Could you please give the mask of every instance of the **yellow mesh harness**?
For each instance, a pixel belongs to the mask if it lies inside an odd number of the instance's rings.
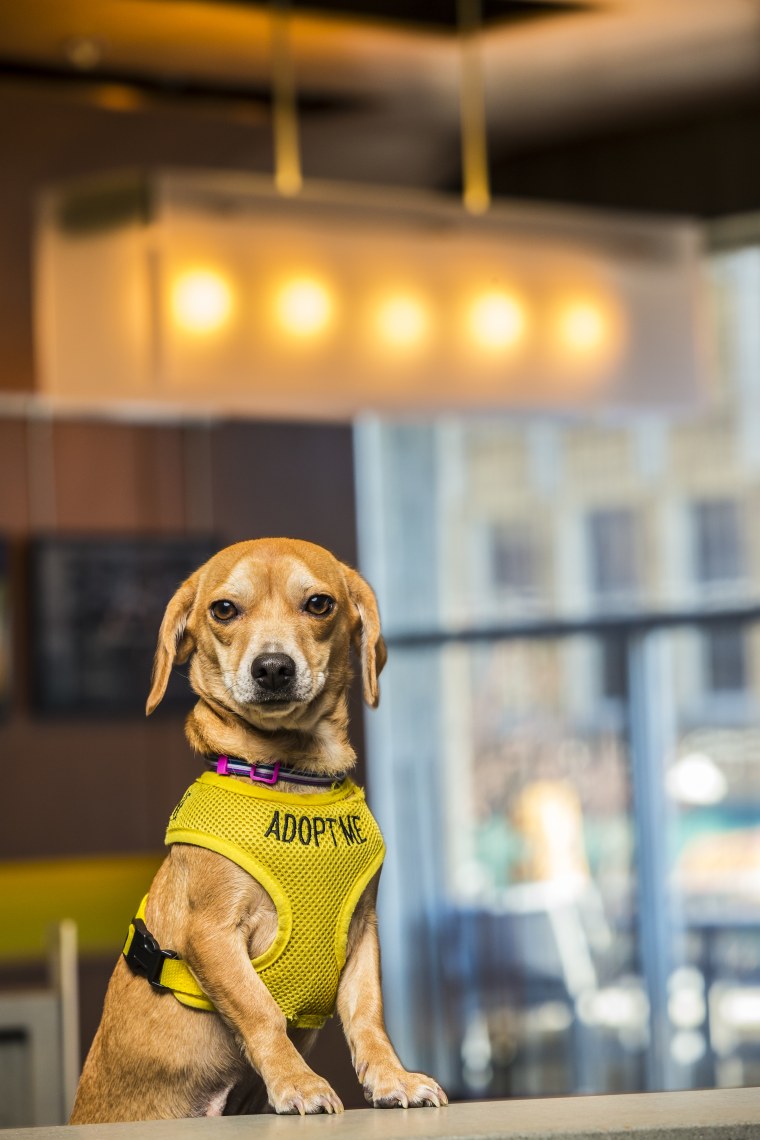
[[[258,880],[271,896],[278,913],[278,931],[269,949],[251,962],[290,1023],[299,1027],[320,1027],[334,1011],[340,974],[344,964],[350,919],[363,891],[383,862],[385,850],[381,832],[366,804],[363,790],[349,780],[328,791],[305,794],[282,792],[207,771],[189,787],[170,817],[165,844],[185,843],[210,849],[234,861]],[[178,1001],[195,1008],[214,1009],[184,961],[167,957],[160,972],[160,985],[172,990]],[[123,951],[127,954],[136,931],[133,923]],[[144,919],[144,899],[136,919]]]

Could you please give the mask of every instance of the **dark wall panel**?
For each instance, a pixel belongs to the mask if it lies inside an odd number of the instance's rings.
[[[36,717],[29,702],[29,628],[36,601],[28,587],[27,542],[37,534],[150,536],[213,533],[221,546],[243,539],[275,534],[306,538],[328,547],[352,565],[357,561],[351,428],[299,424],[141,425],[81,420],[56,421],[18,418],[0,419],[0,531],[10,538],[12,558],[13,690],[9,711],[0,722],[0,746],[5,782],[0,804],[0,860],[154,851],[160,849],[169,812],[200,768],[185,741],[181,716],[160,710],[151,718],[99,719]],[[318,1046],[314,1064],[334,1080],[347,1105],[363,1104],[340,1033],[333,1026]],[[83,1048],[87,1048],[97,1025],[106,983],[113,963],[85,960],[81,971]],[[0,986],[13,987],[23,977],[37,978],[39,967],[0,971]],[[352,737],[361,757],[363,741],[360,703],[354,692]]]
[[[0,534],[27,534],[29,527],[29,513],[27,475],[27,424],[22,420],[5,420],[0,417]]]
[[[0,810],[0,859],[29,858],[154,851],[161,848],[168,815],[186,786],[198,775],[198,763],[185,742],[180,718],[156,716],[153,720],[86,721],[54,719],[40,721],[17,715],[0,728],[1,754],[11,761],[4,765],[4,793],[7,809]]]
[[[232,541],[256,536],[293,537],[312,541],[331,549],[336,556],[352,564],[356,562],[355,502],[350,431],[340,426],[311,427],[304,425],[238,425],[226,426],[214,434],[214,514],[223,533]]]
[[[9,714],[0,725],[0,750],[19,762],[7,764],[7,810],[0,810],[0,858],[152,849],[161,843],[166,815],[197,766],[184,742],[181,719],[160,710],[152,719],[100,720],[35,718],[28,699],[29,640],[35,601],[29,593],[25,541],[36,533],[140,536],[200,533],[217,535],[220,545],[266,535],[290,535],[320,543],[353,565],[357,559],[351,430],[347,427],[276,424],[228,424],[215,427],[145,426],[78,421],[47,423],[0,420],[0,515],[12,540],[13,694]],[[358,749],[362,744],[362,720],[355,716],[352,730]]]

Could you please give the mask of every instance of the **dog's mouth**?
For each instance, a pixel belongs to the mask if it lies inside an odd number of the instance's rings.
[[[255,706],[261,706],[268,708],[276,709],[299,704],[306,703],[305,699],[293,693],[282,692],[280,693],[255,693],[249,703]]]
[[[326,671],[319,670],[315,672],[296,666],[292,659],[280,654],[270,654],[265,657],[261,655],[255,660],[252,666],[233,674],[224,675],[225,686],[237,705],[245,708],[257,717],[280,719],[306,708],[323,689],[327,678]]]
[[[263,728],[267,727],[272,728],[283,726],[298,722],[309,705],[311,701],[282,695],[277,697],[269,696],[263,699],[253,699],[246,704],[246,713],[247,719]]]

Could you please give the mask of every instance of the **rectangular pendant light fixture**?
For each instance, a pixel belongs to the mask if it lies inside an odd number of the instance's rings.
[[[702,393],[700,230],[686,221],[658,220],[515,203],[497,204],[483,217],[470,217],[458,203],[437,196],[308,184],[296,199],[282,199],[270,182],[247,175],[168,172],[145,178],[109,178],[52,189],[41,201],[37,231],[35,293],[39,392],[55,405],[83,407],[117,403],[212,413],[342,420],[370,410],[396,414],[462,410],[685,407]]]

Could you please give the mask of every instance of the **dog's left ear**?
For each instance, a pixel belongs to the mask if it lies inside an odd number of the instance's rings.
[[[161,701],[165,693],[173,665],[185,663],[195,647],[193,639],[186,629],[187,623],[196,595],[198,580],[197,571],[181,585],[172,598],[167,607],[160,627],[153,669],[152,685],[146,706],[146,715],[150,715]]]
[[[358,614],[358,619],[355,623],[352,632],[352,637],[354,648],[361,661],[363,690],[364,699],[370,707],[377,707],[379,700],[378,677],[387,660],[387,650],[382,636],[378,606],[374,592],[367,582],[354,570],[344,565],[343,567],[350,599]]]

